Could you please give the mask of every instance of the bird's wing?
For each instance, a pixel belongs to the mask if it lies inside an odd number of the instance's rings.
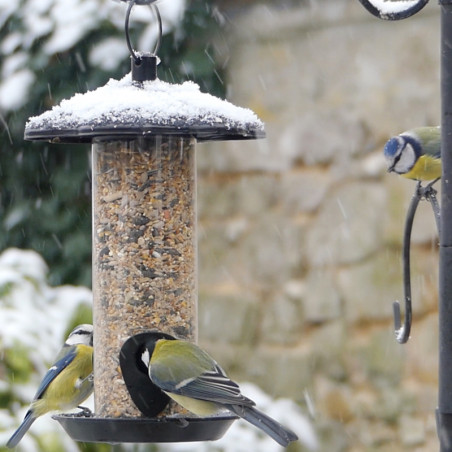
[[[428,136],[424,139],[423,147],[426,154],[430,155],[435,158],[440,158],[441,156],[441,137],[439,131],[437,133],[433,133]]]
[[[34,400],[41,398],[51,382],[55,379],[57,375],[73,361],[76,356],[76,347],[71,347],[65,355],[54,363],[48,370],[46,374],[45,374],[35,395]]]
[[[171,377],[172,374],[171,369],[164,369],[160,363],[156,363],[151,366],[150,378],[153,382],[164,391],[196,399],[213,402],[221,404],[242,405],[253,406],[255,403],[241,394],[240,390],[237,384],[229,379],[219,365],[215,363],[212,369],[201,374],[189,377],[181,381],[177,381]]]
[[[199,399],[206,400],[222,404],[236,404],[250,406],[256,405],[254,402],[241,394],[239,386],[225,375],[220,366],[216,365],[212,371],[206,372],[197,378],[189,382],[180,388],[180,394],[183,395]]]

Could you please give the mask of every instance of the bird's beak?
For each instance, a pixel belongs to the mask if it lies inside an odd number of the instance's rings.
[[[392,166],[388,167],[387,172],[389,173],[394,171],[394,165],[390,165]]]

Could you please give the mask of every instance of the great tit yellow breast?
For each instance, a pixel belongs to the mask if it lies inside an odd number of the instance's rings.
[[[429,181],[441,177],[441,159],[435,158],[429,155],[424,154],[418,158],[414,166],[409,172],[402,174],[403,177],[416,180]]]
[[[178,395],[168,392],[167,394],[180,405],[189,411],[199,416],[208,416],[213,415],[221,411],[218,405],[212,402],[205,401],[191,398],[186,396]]]

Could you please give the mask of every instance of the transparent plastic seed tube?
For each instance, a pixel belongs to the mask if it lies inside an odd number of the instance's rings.
[[[94,340],[95,404],[96,417],[139,417],[140,413],[131,400],[121,375],[118,356],[123,343],[131,336],[144,331],[157,330],[191,341],[197,341],[197,259],[196,216],[196,160],[195,139],[167,136],[121,140],[97,140],[93,144],[93,311],[95,334]]]

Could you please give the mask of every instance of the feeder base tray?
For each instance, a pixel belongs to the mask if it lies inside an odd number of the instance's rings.
[[[213,441],[221,438],[238,417],[232,416],[215,416],[204,418],[171,417],[163,418],[107,418],[83,417],[72,414],[62,414],[53,416],[62,426],[73,440],[83,442],[95,442],[115,444],[124,443],[149,443],[172,442]]]

